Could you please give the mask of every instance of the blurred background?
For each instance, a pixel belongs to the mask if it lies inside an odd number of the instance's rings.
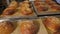
[[[0,0],[0,15],[4,9],[5,9],[7,4],[6,1],[7,0]]]

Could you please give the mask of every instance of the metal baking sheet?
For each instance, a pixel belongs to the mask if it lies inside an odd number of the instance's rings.
[[[48,7],[48,11],[46,11],[38,12],[37,8],[35,6],[33,1],[31,2],[33,6],[33,8],[34,8],[37,15],[47,15],[56,14],[60,14],[60,11],[55,11],[55,12],[51,10],[50,12]]]
[[[44,25],[43,20],[46,18],[51,17],[55,17],[59,19],[60,22],[60,15],[55,15],[57,16],[48,16],[40,17],[42,20],[42,22]],[[47,28],[46,27],[45,25],[46,31],[47,29],[48,34],[52,34],[54,33]]]
[[[56,17],[60,19],[60,15],[52,15],[53,18],[54,17]],[[48,17],[51,17],[51,16],[40,16],[42,17],[38,17],[44,19]]]
[[[20,26],[19,25],[24,21],[38,21],[36,22],[40,24],[39,27],[39,32],[38,30],[37,34],[48,34],[48,32],[46,30],[45,26],[43,24],[41,19],[25,19],[23,20],[18,20],[18,24],[16,29],[15,30],[12,34],[21,34],[20,31]]]
[[[38,34],[48,34],[48,33],[45,27],[42,22],[41,18],[36,18],[38,19],[18,19],[20,20],[12,19],[13,20],[9,19],[2,19],[0,20],[1,22],[4,21],[10,21],[14,23],[12,24],[14,24],[16,28],[15,29],[11,34],[21,34],[20,31],[20,24],[24,21],[34,21],[39,24],[39,29],[37,33]]]
[[[0,16],[0,18],[36,18],[38,16],[35,14],[32,4],[31,4],[31,7],[33,11],[33,14],[32,15],[23,16],[23,15],[17,14],[17,15],[12,15],[12,16]],[[30,2],[31,3],[31,2]]]
[[[20,18],[37,18],[37,16],[33,8],[32,4],[30,4],[31,6],[32,11],[33,9],[33,14],[31,15],[26,16],[20,15]],[[31,2],[30,1],[30,3],[31,3]]]

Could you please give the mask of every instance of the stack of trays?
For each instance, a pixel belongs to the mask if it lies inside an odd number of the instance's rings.
[[[60,34],[60,18],[59,15],[56,16],[44,16],[44,17],[35,18],[35,19],[17,19],[15,18],[15,19],[0,19],[0,34],[24,34],[24,33],[27,33],[28,34],[28,33],[35,33],[35,34]],[[27,32],[27,30],[29,31]],[[29,26],[31,26],[29,27]],[[26,27],[25,27],[26,26]],[[7,28],[7,29],[6,29]],[[26,28],[26,29],[25,28]],[[33,29],[34,28],[34,29]],[[33,32],[34,31],[34,32]]]
[[[34,8],[36,13],[38,14],[36,15],[49,15],[56,14],[60,14],[60,5],[55,2],[51,0],[52,1],[46,0],[42,0],[44,1],[32,1],[32,4]]]
[[[9,3],[7,7],[2,13],[0,17],[3,18],[37,18],[38,15],[47,15],[60,14],[60,5],[53,1],[41,0],[37,1],[39,0],[31,1],[32,0],[28,1],[20,1],[22,2],[15,1],[9,2],[11,3],[7,2],[8,3]]]
[[[8,6],[2,13],[0,17],[3,18],[36,18],[37,16],[35,13],[32,5],[31,2],[27,1],[17,2],[16,1],[12,1]]]
[[[36,33],[36,34],[48,34],[48,33],[42,22],[41,18],[36,18],[36,19],[19,19],[20,20],[12,19],[12,20],[11,19],[0,19],[0,34],[23,34],[24,33],[24,31],[28,33]],[[24,26],[26,24],[27,27],[28,28],[27,30],[24,30],[25,26]],[[32,28],[31,30],[28,30],[28,29]],[[36,31],[33,32],[34,29],[35,29]],[[27,32],[27,30],[31,32]],[[31,27],[28,26],[31,25]],[[21,30],[21,27],[23,30]],[[27,24],[29,24],[27,25]],[[34,27],[32,28],[32,27]],[[36,28],[37,27],[37,29]],[[6,28],[8,28],[6,29]],[[23,24],[24,24],[24,25]],[[22,27],[23,27],[23,28]],[[34,28],[34,29],[33,28]],[[43,29],[42,28],[43,28]],[[32,29],[33,29],[33,30]],[[24,31],[23,30],[24,30]],[[23,31],[23,32],[22,31]]]
[[[55,3],[54,1],[44,0],[32,0],[34,1],[31,0],[27,1],[29,0],[21,1],[23,0],[19,1],[21,2],[17,1],[14,0],[10,2],[8,1],[7,0],[8,5],[6,9],[1,13],[0,18],[0,34],[60,34],[60,15],[50,16],[52,15],[55,14],[60,14],[60,5]],[[45,15],[45,16],[41,16],[41,15]],[[51,15],[49,16],[46,15]],[[53,3],[53,4],[52,5],[52,3]]]

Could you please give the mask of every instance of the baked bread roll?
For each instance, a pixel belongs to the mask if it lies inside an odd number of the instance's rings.
[[[31,21],[25,21],[21,23],[20,28],[21,34],[36,34],[37,28],[37,26]]]
[[[18,6],[18,2],[16,1],[12,1],[8,7],[11,7],[16,8]]]
[[[33,11],[30,6],[30,2],[28,1],[24,1],[20,3],[19,9],[18,9],[21,14],[24,15],[30,15],[34,12]]]
[[[16,1],[12,1],[10,5],[3,11],[2,15],[4,16],[8,16],[13,15],[16,11],[16,7],[17,9],[18,3]]]
[[[46,0],[46,4],[48,4],[50,8],[54,11],[60,10],[60,5],[55,2],[56,1],[50,0]]]
[[[48,9],[46,5],[46,3],[37,1],[35,1],[34,4],[38,12],[47,11]]]
[[[0,34],[11,34],[13,32],[14,28],[13,24],[11,22],[5,21],[7,22],[4,21],[2,22],[0,22]]]
[[[44,24],[46,27],[47,28],[51,31],[54,32],[56,32],[60,30],[60,24],[59,26],[60,22],[59,18],[55,17],[48,17],[44,20]]]

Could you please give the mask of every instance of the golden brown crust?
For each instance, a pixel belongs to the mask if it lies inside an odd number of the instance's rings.
[[[39,12],[45,11],[49,10],[48,9],[45,3],[43,2],[35,1],[34,4],[36,8]]]
[[[20,3],[20,7],[19,10],[22,15],[29,15],[33,13],[33,11],[30,6],[30,3],[27,1],[22,2]]]
[[[59,5],[55,2],[51,0],[46,0],[46,2],[50,7],[51,9],[56,10],[60,10],[60,5]]]
[[[8,22],[3,21],[5,22],[0,23],[0,34],[11,34],[13,32],[14,28],[12,23],[7,21]]]
[[[44,22],[45,26],[50,30],[53,32],[55,32],[59,30],[60,26],[60,24],[59,26],[60,22],[58,18],[54,17],[49,17],[45,19]]]
[[[14,1],[12,1],[8,7],[12,7],[16,8],[18,6],[18,2]]]
[[[3,11],[3,15],[7,15],[5,16],[10,15],[11,15],[15,13],[15,9],[11,8],[7,8]]]
[[[21,34],[36,34],[37,28],[37,27],[33,22],[29,21],[24,21],[26,22],[22,22],[20,26],[20,28]]]
[[[19,4],[15,1],[12,1],[10,5],[4,10],[2,15],[4,15],[8,16],[12,15],[17,11],[15,11],[18,5]]]

